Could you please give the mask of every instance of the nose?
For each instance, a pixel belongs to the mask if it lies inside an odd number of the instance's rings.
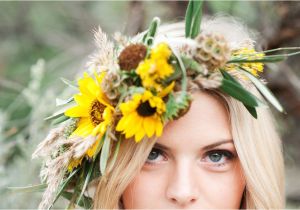
[[[170,176],[170,177],[166,192],[167,199],[174,204],[181,207],[188,206],[194,203],[198,200],[199,194],[197,186],[196,178],[196,174],[194,173],[192,165],[184,161],[178,164],[177,164],[173,171],[172,176]]]

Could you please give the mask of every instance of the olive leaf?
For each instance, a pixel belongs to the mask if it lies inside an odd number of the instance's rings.
[[[71,118],[67,116],[65,116],[64,114],[60,116],[53,120],[51,124],[53,125],[57,125],[61,123],[66,121],[67,120]]]
[[[41,183],[43,184],[31,185],[33,186],[17,187],[7,187],[7,189],[13,192],[17,192],[20,193],[18,192],[25,193],[38,192],[43,190],[47,188],[47,184],[45,183]]]
[[[244,89],[242,85],[228,73],[224,70],[220,69],[220,71],[222,74],[224,78],[223,78],[221,87],[219,88],[222,90],[233,97],[240,101],[246,106],[246,105],[249,106],[247,109],[250,107],[262,106],[265,105],[263,102],[251,93],[245,89]]]
[[[240,67],[241,70],[246,77],[249,78],[259,91],[278,111],[283,112],[285,111],[279,102],[269,89],[264,84],[263,85],[261,81],[246,70],[244,68]]]
[[[88,164],[87,172],[86,176],[81,192],[77,201],[77,205],[79,205],[79,204],[83,198],[83,195],[90,180],[94,169],[95,164],[95,160],[94,162],[93,160],[91,164]]]
[[[101,150],[100,159],[100,169],[102,176],[105,172],[105,171],[107,163],[109,157],[109,153],[110,147],[111,139],[106,131],[105,136],[104,143]]]
[[[83,195],[81,199],[77,205],[78,205],[83,208],[86,209],[90,209],[92,206],[92,198],[90,198],[86,196]],[[73,193],[65,191],[60,194],[66,199],[70,201],[72,199]]]
[[[199,34],[200,30],[200,25],[202,17],[202,9],[203,1],[201,0],[190,0],[188,5],[185,17],[185,37],[188,38],[194,38]]]
[[[72,97],[66,100],[61,99],[57,98],[56,99],[56,106],[62,106],[74,101],[74,98]]]
[[[63,83],[64,83],[70,87],[76,90],[78,90],[78,87],[76,81],[71,81],[65,78],[61,78],[63,77],[59,78],[61,79]]]
[[[63,192],[66,187],[71,180],[74,176],[79,170],[79,168],[78,168],[74,170],[69,174],[69,175],[62,183],[60,186],[60,189],[57,191],[56,196],[52,204],[49,208],[50,209],[54,204]]]
[[[142,40],[145,45],[150,46],[153,44],[153,41],[157,31],[157,29],[160,23],[160,19],[157,17],[155,17],[150,24],[149,28],[146,34],[144,35]]]
[[[109,170],[108,168],[109,171],[112,170],[113,167],[116,161],[118,154],[120,146],[122,139],[120,138],[117,143],[115,149],[114,153],[110,166]]]

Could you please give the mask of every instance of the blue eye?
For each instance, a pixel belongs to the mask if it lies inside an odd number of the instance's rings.
[[[223,163],[233,158],[235,156],[232,153],[226,150],[211,150],[213,151],[209,151],[206,155],[205,160],[206,158],[206,161],[214,163]]]
[[[222,154],[218,153],[214,153],[209,155],[209,159],[213,162],[217,162],[221,160],[222,156]]]
[[[165,153],[161,150],[156,148],[153,148],[148,156],[147,161],[146,159],[146,163],[151,163],[149,164],[161,161],[164,159],[163,153]]]

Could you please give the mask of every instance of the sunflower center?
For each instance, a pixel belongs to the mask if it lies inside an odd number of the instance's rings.
[[[96,100],[92,103],[91,107],[90,116],[92,122],[94,126],[96,126],[102,122],[103,122],[102,113],[104,112],[105,106],[98,101]]]
[[[151,107],[149,101],[147,101],[142,103],[138,106],[137,111],[140,116],[141,116],[148,117],[146,116],[151,116],[156,113],[156,108]]]

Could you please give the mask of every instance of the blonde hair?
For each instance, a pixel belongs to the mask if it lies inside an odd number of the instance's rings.
[[[207,92],[216,96],[223,102],[229,113],[232,133],[236,150],[242,167],[246,182],[246,186],[242,203],[242,207],[248,209],[282,209],[285,205],[284,180],[284,167],[281,142],[279,136],[276,131],[274,120],[269,109],[262,108],[258,108],[258,119],[254,119],[240,102],[216,90],[208,90]],[[140,170],[143,165],[155,142],[154,140],[145,140],[137,144],[133,141],[129,140],[124,140],[121,145],[117,160],[112,170],[99,179],[94,197],[94,208],[118,209],[123,207],[120,202],[123,192]],[[253,34],[240,23],[229,17],[222,16],[210,19],[206,19],[202,22],[201,31],[214,32],[222,33],[232,49],[238,48],[244,45],[253,45]],[[184,23],[176,23],[160,27],[156,39],[156,43],[166,38],[173,39],[184,37]],[[245,83],[244,86],[251,92],[263,100],[259,92],[250,84]],[[143,33],[134,37],[137,41],[143,34]],[[174,46],[181,42],[172,42]]]

